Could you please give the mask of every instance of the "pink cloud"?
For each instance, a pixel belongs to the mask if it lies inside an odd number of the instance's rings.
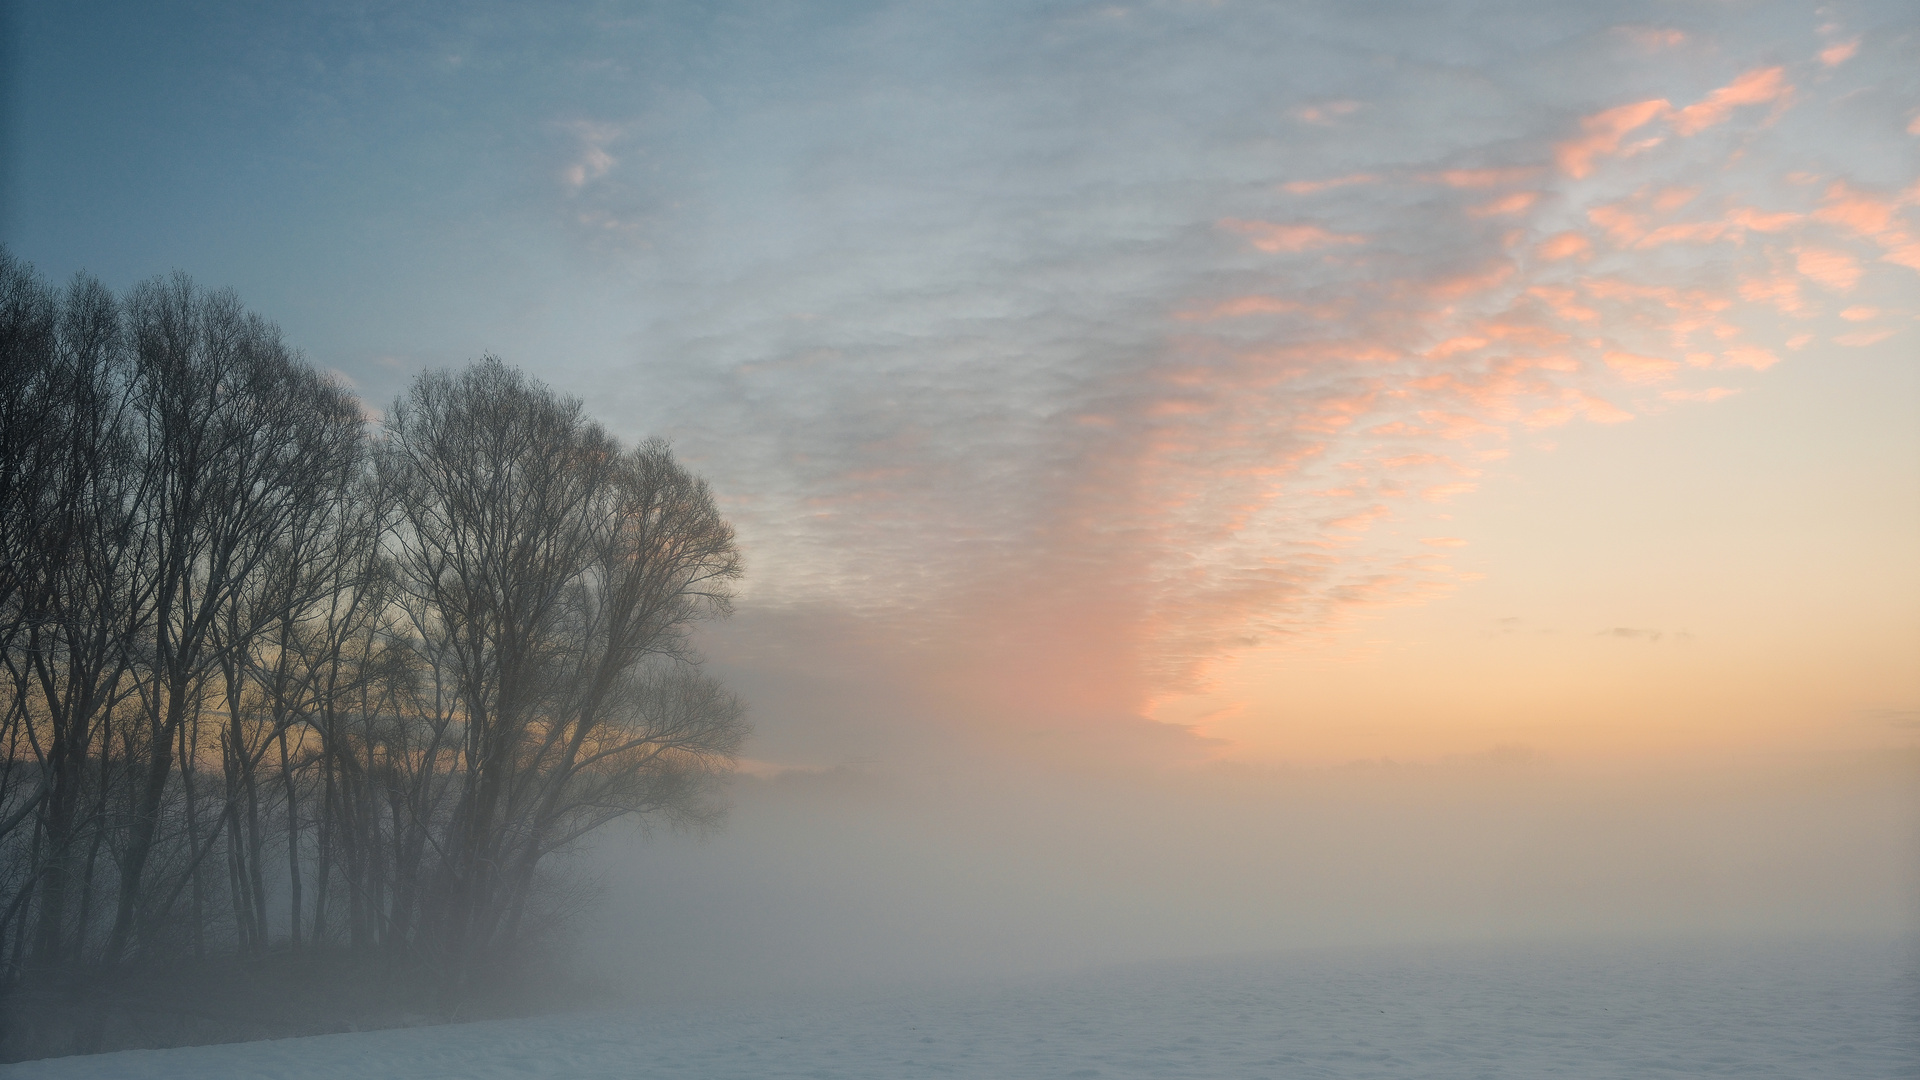
[[[1371,184],[1379,182],[1380,178],[1377,174],[1362,173],[1331,179],[1315,181],[1294,181],[1282,185],[1282,189],[1288,193],[1298,195],[1307,195],[1347,186]]]
[[[1889,249],[1881,261],[1902,265],[1915,270],[1920,270],[1920,241],[1907,241],[1902,243],[1889,245]]]
[[[1522,214],[1531,209],[1539,201],[1540,193],[1532,191],[1521,191],[1512,193],[1479,206],[1469,208],[1467,212],[1472,217],[1506,216]]]
[[[1505,284],[1516,273],[1512,263],[1500,262],[1483,271],[1465,273],[1438,279],[1425,284],[1422,291],[1431,298],[1441,300],[1455,300],[1491,290]]]
[[[1634,246],[1643,249],[1650,249],[1674,243],[1710,243],[1729,236],[1738,239],[1739,230],[1728,223],[1710,221],[1671,224],[1656,228],[1640,238]]]
[[[1920,201],[1920,184],[1891,198],[1881,197],[1854,190],[1842,181],[1835,181],[1826,191],[1823,206],[1812,215],[1816,220],[1835,225],[1877,242],[1884,252],[1881,260],[1920,271],[1920,240],[1910,233],[1900,214],[1901,208]]]
[[[1769,303],[1785,314],[1796,314],[1803,310],[1804,306],[1798,279],[1786,274],[1780,274],[1766,278],[1745,278],[1740,283],[1739,294],[1742,299],[1754,303]]]
[[[1670,28],[1646,27],[1621,27],[1616,31],[1623,35],[1637,47],[1646,51],[1651,52],[1678,47],[1688,41],[1688,35],[1681,30]]]
[[[1257,295],[1234,298],[1201,310],[1176,312],[1174,317],[1184,321],[1189,321],[1243,317],[1256,315],[1285,313],[1300,310],[1301,304],[1278,297]]]
[[[1834,181],[1823,195],[1824,205],[1812,214],[1816,220],[1841,226],[1863,236],[1876,237],[1883,235],[1896,226],[1896,205],[1894,201],[1854,190],[1843,181]]]
[[[1784,80],[1784,68],[1776,66],[1747,71],[1734,79],[1731,83],[1712,92],[1705,100],[1678,111],[1672,118],[1673,127],[1681,134],[1689,136],[1726,121],[1737,107],[1785,101],[1795,88]]]
[[[1586,254],[1591,250],[1591,244],[1587,237],[1575,231],[1563,231],[1552,236],[1541,243],[1536,250],[1543,259],[1555,261]]]
[[[1461,169],[1445,170],[1435,174],[1430,178],[1451,187],[1467,189],[1475,189],[1501,186],[1529,181],[1540,175],[1543,170],[1535,165],[1522,167],[1479,169]]]
[[[1845,346],[1854,347],[1861,347],[1870,346],[1893,336],[1896,331],[1890,328],[1882,328],[1872,330],[1860,331],[1837,336],[1834,339],[1835,343]]]
[[[1690,202],[1697,197],[1700,191],[1698,187],[1677,186],[1667,188],[1658,193],[1651,201],[1654,210],[1661,213],[1668,213]]]
[[[1564,173],[1576,180],[1591,175],[1596,160],[1617,153],[1621,142],[1626,135],[1671,112],[1671,103],[1664,99],[1653,99],[1609,109],[1585,118],[1581,122],[1582,134],[1578,137],[1558,144],[1554,151],[1556,162]]]
[[[1374,523],[1383,518],[1389,517],[1391,512],[1385,505],[1374,505],[1354,514],[1330,521],[1328,527],[1342,531],[1361,532],[1369,530]]]
[[[1633,212],[1620,203],[1600,205],[1589,210],[1587,216],[1591,222],[1606,231],[1608,237],[1617,247],[1629,247],[1646,234],[1648,223],[1647,217]]]
[[[1664,390],[1660,395],[1663,400],[1710,403],[1737,394],[1739,390],[1723,387],[1709,387],[1695,390]]]
[[[1848,41],[1834,44],[1820,51],[1819,58],[1823,64],[1830,67],[1839,65],[1852,58],[1856,54],[1861,43],[1859,37]]]
[[[1477,490],[1478,483],[1462,481],[1437,485],[1424,489],[1421,494],[1423,499],[1430,502],[1445,502],[1458,495],[1467,494]]]
[[[1854,256],[1835,250],[1797,246],[1794,250],[1796,268],[1800,274],[1834,291],[1845,292],[1853,289],[1861,276],[1861,270]]]
[[[1475,351],[1489,344],[1489,338],[1473,335],[1461,335],[1443,341],[1431,347],[1425,354],[1429,359],[1443,359],[1464,352]]]
[[[1743,229],[1766,233],[1780,232],[1803,220],[1805,216],[1792,212],[1766,213],[1751,207],[1739,207],[1730,211],[1727,218],[1729,223]]]
[[[1314,224],[1283,224],[1260,221],[1227,218],[1218,222],[1219,227],[1248,236],[1253,246],[1262,251],[1271,253],[1307,251],[1332,246],[1364,243],[1366,238],[1355,234],[1336,233]]]
[[[1536,284],[1525,293],[1538,299],[1562,319],[1571,319],[1577,323],[1590,323],[1599,317],[1599,311],[1577,301],[1580,294],[1571,288],[1563,288],[1549,284]]]
[[[1291,112],[1294,117],[1303,122],[1319,126],[1331,126],[1337,119],[1351,115],[1363,107],[1361,102],[1349,99],[1341,99],[1298,107]]]
[[[1215,219],[1215,227],[1268,254],[1339,254],[1338,258],[1231,264],[1234,289],[1179,297],[1169,308],[1180,329],[1168,364],[1097,412],[1113,420],[1087,437],[1110,440],[1112,460],[1088,468],[1125,479],[1110,495],[1127,503],[1113,514],[1086,512],[1086,521],[1134,521],[1160,581],[1215,581],[1208,591],[1169,588],[1135,629],[1170,654],[1197,655],[1379,595],[1412,596],[1440,577],[1369,559],[1376,548],[1415,544],[1426,550],[1460,546],[1459,538],[1368,531],[1406,503],[1462,497],[1476,488],[1469,463],[1518,434],[1574,423],[1618,424],[1646,412],[1727,399],[1739,386],[1689,386],[1694,371],[1764,370],[1778,363],[1784,342],[1753,337],[1741,306],[1810,317],[1806,282],[1852,288],[1866,273],[1847,236],[1904,236],[1907,193],[1886,196],[1824,181],[1818,219],[1797,204],[1821,187],[1793,192],[1785,206],[1741,203],[1716,176],[1693,168],[1701,147],[1674,138],[1660,151],[1647,146],[1655,120],[1689,134],[1745,117],[1741,107],[1787,101],[1792,89],[1776,68],[1749,72],[1684,111],[1656,99],[1596,112],[1551,152],[1555,175],[1589,177],[1607,160],[1644,152],[1643,167],[1599,198],[1575,185],[1542,186],[1542,168],[1432,169],[1390,167],[1280,185],[1266,194],[1277,202],[1354,185],[1438,184],[1463,192],[1462,213],[1485,218],[1538,214],[1546,204],[1581,225],[1532,238],[1523,222],[1503,240],[1492,230],[1470,230],[1479,245],[1422,265],[1402,250],[1361,249],[1391,226],[1368,219],[1295,220],[1288,211]],[[1230,584],[1266,560],[1288,567],[1286,582],[1239,589]],[[1686,245],[1721,244],[1706,275]],[[1640,254],[1670,248],[1658,261]]]
[[[1757,371],[1763,371],[1780,362],[1780,358],[1769,350],[1757,346],[1747,345],[1737,345],[1723,351],[1723,359],[1728,366],[1748,368]]]
[[[1676,361],[1619,351],[1610,351],[1603,356],[1606,365],[1631,383],[1643,383],[1663,381],[1671,377],[1680,366]]]

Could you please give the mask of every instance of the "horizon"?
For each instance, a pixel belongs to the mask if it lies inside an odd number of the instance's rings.
[[[628,447],[657,435],[711,488],[746,563],[732,613],[692,637],[750,721],[729,823],[705,835],[608,836],[579,863],[604,882],[598,962],[637,971],[634,993],[1038,968],[1327,944],[1618,934],[1888,935],[1920,933],[1920,87],[1920,21],[1904,3],[1368,4],[861,4],[560,4],[12,7],[0,240],[56,284],[86,271],[117,292],[176,269],[237,296],[357,397],[376,426],[416,377],[495,355],[583,408]]]

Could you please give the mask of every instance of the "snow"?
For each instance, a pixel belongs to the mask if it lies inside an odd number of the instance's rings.
[[[300,1078],[781,1078],[1046,1077],[1329,1078],[1372,1077],[1920,1077],[1920,985],[1911,942],[1693,943],[1489,945],[1331,951],[1143,964],[995,983],[701,1007],[681,1006],[48,1060],[0,1068],[6,1079],[104,1077],[149,1080],[219,1077]]]

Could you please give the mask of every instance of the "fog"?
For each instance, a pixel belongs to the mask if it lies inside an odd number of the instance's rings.
[[[875,653],[861,679],[825,660],[832,638],[816,633],[814,662],[747,681],[760,734],[748,755],[810,744],[849,757],[820,767],[758,767],[730,783],[730,818],[711,833],[619,831],[573,861],[571,872],[598,880],[582,958],[596,976],[643,1000],[664,1001],[1003,976],[1128,961],[1330,947],[1482,940],[1891,937],[1920,929],[1920,753],[1902,750],[1733,758],[1564,759],[1514,746],[1438,760],[1285,766],[1211,762],[1168,732],[1162,745],[1029,715],[968,716],[966,704],[919,695]]]
[[[587,937],[601,972],[644,997],[710,995],[1031,972],[1080,964],[1342,945],[1474,939],[1723,935],[1782,937],[1887,936],[1915,929],[1915,761],[1889,756],[1790,765],[1652,770],[1626,775],[1532,763],[1470,763],[1431,767],[1377,765],[1264,773],[1208,770],[1136,782],[961,768],[913,773],[854,768],[739,781],[733,820],[721,836],[609,840],[601,913],[607,924]]]

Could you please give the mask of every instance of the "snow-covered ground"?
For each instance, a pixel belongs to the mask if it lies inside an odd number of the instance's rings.
[[[0,1068],[0,1078],[382,1078],[1181,1077],[1204,1078],[1492,1077],[1920,1077],[1920,985],[1912,942],[1807,944],[1661,943],[1404,948],[1146,964],[993,984],[713,1006],[626,1011],[49,1060]]]

